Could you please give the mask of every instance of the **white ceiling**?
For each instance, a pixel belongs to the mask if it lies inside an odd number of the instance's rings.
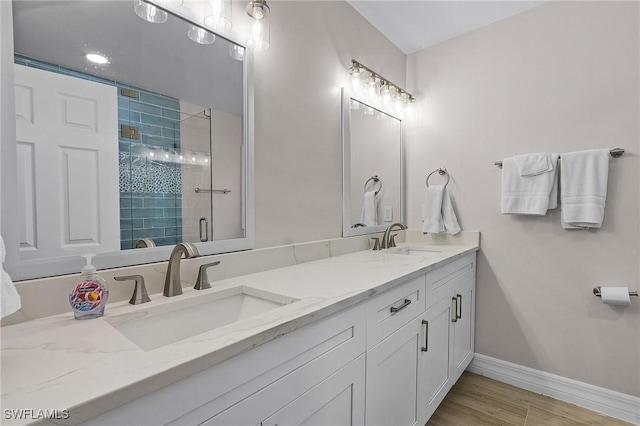
[[[405,53],[410,54],[476,29],[506,18],[544,3],[544,0],[533,1],[525,0],[481,1],[435,0],[347,0],[353,7],[393,43]]]

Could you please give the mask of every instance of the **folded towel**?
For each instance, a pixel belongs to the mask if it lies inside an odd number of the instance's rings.
[[[600,228],[603,220],[606,201],[609,163],[609,149],[596,149],[562,154],[561,181],[561,192],[562,226],[566,229],[581,229]]]
[[[544,173],[551,172],[553,169],[553,163],[554,161],[548,153],[540,152],[541,153],[519,155],[513,157],[517,165],[521,177],[522,176],[535,176]]]
[[[2,266],[4,262],[6,253],[4,242],[0,235],[0,319],[15,312],[21,308],[21,304],[20,297],[9,275]]]
[[[366,191],[364,194],[362,206],[360,222],[368,226],[373,226],[378,225],[377,220],[376,191]]]
[[[538,153],[510,157],[503,159],[501,210],[502,214],[546,215],[547,210],[557,208],[558,181],[557,176],[557,153]]]
[[[446,186],[442,185],[431,185],[426,188],[425,197],[425,202],[423,206],[423,224],[422,229],[423,233],[446,233],[454,235],[458,233],[461,229],[458,223]]]

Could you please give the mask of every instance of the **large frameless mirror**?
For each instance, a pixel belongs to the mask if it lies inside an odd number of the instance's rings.
[[[404,186],[403,147],[403,135],[402,120],[355,98],[343,88],[342,95],[343,168],[343,236],[360,235],[384,231],[387,226],[395,222],[403,222],[403,190]]]
[[[3,167],[13,161],[16,194],[3,194],[3,202],[15,200],[16,210],[6,215],[3,207],[3,236],[10,247],[7,268],[15,280],[77,272],[81,253],[97,253],[96,266],[100,268],[130,265],[166,259],[172,246],[183,241],[199,243],[201,255],[251,248],[253,244],[252,175],[252,111],[251,54],[239,45],[196,26],[170,13],[162,24],[146,22],[135,15],[133,1],[13,1],[14,57],[1,59],[14,61],[16,136],[15,158],[2,158]]]

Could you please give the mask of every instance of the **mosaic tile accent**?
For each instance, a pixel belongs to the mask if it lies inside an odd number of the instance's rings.
[[[182,186],[182,178],[181,167],[179,164],[156,161],[152,161],[133,155],[120,152],[119,172],[120,176],[120,192],[125,193],[129,192],[142,193],[171,194],[181,194]]]

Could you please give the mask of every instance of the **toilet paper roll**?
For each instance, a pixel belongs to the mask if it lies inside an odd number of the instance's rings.
[[[600,291],[603,303],[610,305],[623,306],[630,306],[631,302],[628,287],[601,287]]]

